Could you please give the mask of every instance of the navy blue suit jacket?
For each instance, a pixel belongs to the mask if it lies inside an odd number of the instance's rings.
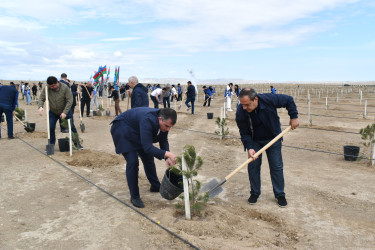
[[[163,159],[166,151],[169,151],[168,132],[159,132],[159,128],[158,113],[160,109],[156,109],[145,107],[138,107],[122,113],[112,121],[111,132],[117,154],[143,150],[145,153],[150,154],[158,159]],[[152,145],[159,141],[160,149]]]
[[[17,106],[18,94],[18,92],[15,86],[11,86],[5,85],[4,86],[0,86],[0,104],[2,107],[2,108],[14,111],[16,106]]]
[[[276,109],[284,107],[288,110],[288,113],[291,119],[298,118],[298,112],[294,101],[292,96],[285,95],[281,94],[274,94],[269,93],[265,94],[258,94],[258,103],[257,114],[262,123],[268,132],[275,138],[281,131],[281,126],[279,117]],[[253,148],[253,140],[251,136],[250,127],[249,113],[241,107],[243,106],[241,105],[237,108],[236,117],[236,122],[241,136],[241,140],[245,148],[249,150]]]
[[[138,83],[133,89],[131,96],[131,108],[142,107],[148,107],[149,105],[148,89],[140,83]]]

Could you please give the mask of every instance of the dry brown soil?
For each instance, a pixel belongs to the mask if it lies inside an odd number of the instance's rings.
[[[247,203],[249,196],[249,183],[246,167],[224,185],[224,191],[209,202],[201,217],[195,217],[190,221],[176,215],[174,205],[177,200],[169,201],[164,199],[157,193],[150,193],[148,182],[140,163],[140,192],[146,207],[139,210],[153,220],[201,249],[247,249],[251,248],[320,249],[370,249],[375,247],[375,168],[370,165],[368,160],[345,161],[343,155],[343,144],[361,145],[359,129],[373,122],[375,111],[375,100],[371,99],[373,92],[364,94],[369,101],[368,118],[362,119],[364,101],[361,106],[357,89],[353,89],[357,93],[346,93],[336,102],[336,92],[331,94],[329,109],[325,111],[325,98],[319,99],[316,93],[311,90],[313,100],[311,108],[313,129],[307,127],[307,92],[295,95],[299,111],[301,127],[284,135],[283,159],[288,207],[279,209],[273,195],[267,160],[264,156],[262,172],[262,193],[257,204],[252,206]],[[56,144],[54,156],[48,157],[43,154],[47,143],[46,116],[39,117],[36,105],[27,106],[20,100],[20,106],[28,111],[29,122],[36,122],[36,132],[27,134],[19,123],[15,123],[15,133],[18,139],[8,141],[4,128],[0,145],[0,249],[189,249],[190,247],[129,207],[129,195],[125,174],[125,161],[122,156],[115,154],[109,124],[113,117],[84,117],[85,133],[80,133],[85,150],[73,152],[72,158],[65,152],[60,152]],[[214,121],[206,118],[206,112],[214,112],[214,118],[220,115],[220,106],[225,102],[219,87],[219,95],[213,100],[211,108],[203,108],[201,100],[196,106],[196,115],[191,116],[184,105],[178,112],[178,122],[170,132],[169,138],[171,151],[178,154],[186,144],[194,145],[198,154],[204,159],[204,165],[197,178],[204,184],[213,178],[223,178],[247,159],[239,139],[233,111],[226,114],[231,138],[221,140],[213,133],[217,129]],[[162,179],[165,169],[165,162],[156,160],[158,176]],[[284,129],[289,122],[286,110],[278,110]],[[296,92],[296,86],[276,87],[280,93],[283,87],[288,94]],[[361,156],[369,157],[369,150],[361,146]],[[75,123],[79,131],[79,116],[76,110]],[[127,102],[123,101],[120,106],[125,110]],[[127,204],[122,203],[107,194],[109,193]],[[66,135],[56,132],[57,139]],[[111,116],[115,112],[112,105]]]

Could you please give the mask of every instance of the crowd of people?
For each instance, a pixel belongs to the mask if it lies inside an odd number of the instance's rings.
[[[160,184],[156,171],[154,159],[164,159],[167,166],[175,165],[177,159],[175,154],[169,151],[168,133],[177,121],[177,111],[171,108],[171,102],[177,102],[184,103],[193,116],[195,111],[195,102],[198,89],[188,80],[186,91],[180,83],[176,85],[165,84],[143,85],[136,76],[131,76],[126,84],[98,84],[90,82],[84,83],[71,83],[66,74],[62,72],[60,80],[53,76],[47,77],[46,86],[39,82],[38,86],[34,83],[31,89],[28,83],[21,82],[21,87],[12,83],[8,85],[0,85],[0,117],[6,114],[8,138],[13,140],[13,121],[14,111],[18,104],[19,90],[26,105],[32,105],[32,100],[37,100],[39,115],[43,115],[45,102],[49,102],[49,109],[48,113],[49,121],[50,143],[54,145],[56,141],[55,132],[56,124],[59,120],[61,132],[70,132],[61,126],[61,120],[66,119],[71,119],[71,130],[78,135],[74,122],[74,108],[80,100],[80,113],[82,117],[86,107],[86,117],[90,117],[94,106],[98,109],[98,98],[103,98],[106,91],[108,99],[112,98],[115,104],[115,118],[111,123],[111,132],[116,154],[122,154],[126,161],[126,176],[130,194],[130,201],[135,207],[143,208],[144,204],[141,198],[138,186],[139,158],[142,162],[146,176],[150,184],[150,192],[159,192]],[[225,107],[227,111],[232,112],[232,101],[235,100],[236,121],[244,148],[249,158],[255,159],[248,166],[248,173],[250,185],[250,197],[247,202],[252,205],[256,204],[261,193],[260,170],[263,156],[255,157],[256,152],[269,142],[281,132],[280,120],[277,113],[277,108],[286,108],[290,117],[290,125],[292,130],[299,126],[297,109],[293,97],[276,93],[276,89],[271,85],[271,93],[259,94],[252,88],[245,88],[241,90],[238,84],[229,83],[225,88],[224,96],[226,101]],[[281,154],[282,140],[280,139],[266,150],[270,171],[274,195],[280,208],[287,206],[284,189],[283,162]],[[202,94],[204,95],[203,107],[210,107],[217,91],[214,86],[203,86]],[[128,97],[127,110],[123,112],[120,107],[120,101]],[[75,146],[79,149],[83,149],[78,140]],[[159,142],[159,148],[153,146],[155,142]],[[150,108],[149,98],[154,105]],[[162,103],[164,108],[159,108]]]

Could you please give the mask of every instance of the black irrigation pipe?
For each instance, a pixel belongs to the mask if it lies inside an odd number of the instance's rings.
[[[126,202],[118,198],[101,187],[89,180],[84,177],[78,173],[66,166],[64,164],[48,155],[42,151],[26,141],[19,137],[15,137],[22,141],[26,144],[34,149],[43,155],[51,159],[58,164],[67,170],[76,175],[85,181],[94,186],[104,193],[118,201],[131,209],[151,222],[164,230],[184,243],[188,245],[194,249],[199,249],[199,248],[183,238],[157,222],[146,215]]]
[[[293,146],[285,145],[283,144],[284,147],[294,148],[296,149],[305,150],[313,152],[324,153],[328,154],[344,156],[348,156],[352,157],[352,155],[347,155],[339,153],[332,152],[320,150]],[[174,129],[177,129],[186,131],[193,132],[210,135],[218,136],[220,136],[214,133],[211,133],[195,130],[186,129],[182,128],[174,127]],[[357,158],[360,159],[373,160],[375,159],[369,158],[371,157],[358,156]],[[226,138],[230,138],[239,139],[241,138],[237,136],[226,136]],[[338,132],[340,131],[336,131],[334,132]]]

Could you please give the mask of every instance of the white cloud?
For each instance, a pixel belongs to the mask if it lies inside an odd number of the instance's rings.
[[[130,41],[139,40],[143,38],[141,37],[123,37],[119,38],[111,38],[103,39],[100,41],[107,42],[115,42]]]

